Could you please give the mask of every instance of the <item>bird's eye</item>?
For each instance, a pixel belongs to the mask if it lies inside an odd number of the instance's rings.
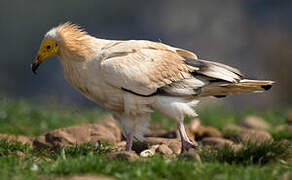
[[[46,49],[50,49],[51,47],[49,44],[47,47],[46,45]]]

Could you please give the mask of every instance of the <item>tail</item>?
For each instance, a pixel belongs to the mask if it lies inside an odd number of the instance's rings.
[[[274,82],[272,81],[256,80],[252,80],[244,79],[234,83],[224,82],[215,82],[208,85],[204,87],[202,87],[200,94],[201,97],[211,96],[220,97],[224,97],[230,95],[235,95],[245,93],[256,93],[263,92],[268,90],[273,86]]]

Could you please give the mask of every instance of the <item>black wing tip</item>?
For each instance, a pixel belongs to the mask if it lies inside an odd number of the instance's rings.
[[[262,85],[261,87],[266,91],[272,88],[272,85]]]
[[[227,96],[225,95],[215,95],[214,97],[219,98],[223,98]]]
[[[149,97],[157,95],[159,92],[158,90],[160,89],[158,89],[154,92],[153,93],[148,95],[140,94],[128,89],[121,87],[121,90],[125,91],[132,94],[143,97]]]

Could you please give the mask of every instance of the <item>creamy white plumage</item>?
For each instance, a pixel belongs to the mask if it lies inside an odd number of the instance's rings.
[[[150,113],[154,111],[159,111],[177,121],[182,143],[182,151],[194,146],[187,136],[184,129],[183,122],[185,116],[196,116],[194,109],[198,102],[200,97],[212,96],[219,97],[241,93],[256,92],[261,92],[270,88],[273,83],[272,81],[264,81],[246,80],[242,74],[236,69],[219,63],[202,60],[199,60],[195,54],[189,51],[169,46],[162,43],[141,40],[119,41],[107,40],[99,39],[89,35],[77,26],[69,23],[66,23],[50,30],[45,36],[32,68],[34,72],[42,61],[54,55],[59,56],[62,64],[67,81],[89,99],[102,106],[112,113],[115,119],[120,122],[124,133],[127,139],[126,151],[131,149],[133,138],[139,140],[143,140],[143,134],[147,131],[150,118]]]

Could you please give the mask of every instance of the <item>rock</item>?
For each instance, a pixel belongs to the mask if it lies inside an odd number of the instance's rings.
[[[146,143],[150,145],[159,145],[164,144],[168,146],[173,152],[173,153],[177,155],[180,154],[181,150],[181,142],[178,138],[174,139],[161,138],[157,137],[149,137],[147,138],[146,139]]]
[[[153,147],[152,145],[150,149],[147,149],[141,152],[140,155],[142,157],[150,157],[154,155],[156,151],[157,148],[158,150],[159,145],[153,145]]]
[[[40,136],[35,138],[33,142],[34,147],[39,148],[49,148],[54,149],[62,147],[82,144],[88,142],[94,142],[103,140],[107,141],[112,144],[115,144],[121,141],[121,137],[120,130],[118,130],[118,126],[114,125],[114,121],[108,120],[108,122],[102,121],[97,124],[86,124],[64,128],[57,129],[46,133]]]
[[[170,139],[166,138],[154,137],[147,137],[145,142],[150,145],[165,144],[167,145],[171,143],[179,141],[178,139]]]
[[[181,142],[179,141],[173,141],[169,143],[168,146],[173,152],[173,153],[177,155],[181,153]]]
[[[199,155],[194,149],[190,149],[187,151],[182,153],[181,156],[182,157],[189,159],[195,160],[197,162],[201,163],[201,160]]]
[[[257,130],[248,130],[240,132],[237,136],[240,141],[246,143],[259,144],[271,141],[273,140],[271,136],[268,132]]]
[[[117,123],[116,122],[116,121],[111,118],[108,118],[99,122],[97,123],[101,125],[102,125],[107,129],[111,131],[111,132],[118,141],[122,139],[122,133],[121,129]]]
[[[222,137],[223,135],[220,131],[212,127],[201,127],[203,126],[199,127],[196,131],[195,133],[194,131],[195,138],[196,140],[200,140],[207,137]]]
[[[174,139],[170,139],[157,137],[148,137],[145,142],[149,145],[161,145],[163,144],[169,147],[173,152],[173,153],[177,155],[180,154],[181,150],[181,140],[180,142],[179,138]],[[197,146],[198,146],[198,143],[192,140],[191,140],[194,145]]]
[[[133,151],[128,152],[124,151],[120,151],[122,152],[116,152],[108,153],[105,157],[110,159],[114,159],[116,158],[124,160],[131,162],[139,159],[139,156]]]
[[[87,175],[77,175],[73,176],[63,177],[58,177],[51,180],[114,180],[114,179],[109,177],[103,176]]]
[[[196,119],[191,120],[188,126],[189,129],[191,133],[196,133],[199,128],[201,125],[201,123],[199,119],[198,118],[194,118]]]
[[[140,153],[141,158],[142,157],[150,157],[154,155],[155,153],[156,152],[151,150],[151,149],[147,149],[143,151]]]
[[[225,139],[224,139],[220,137],[207,137],[205,138],[201,141],[204,146],[206,146],[207,145],[212,147],[218,150],[224,148],[225,146],[232,147],[233,143],[234,144],[232,141]]]
[[[32,139],[34,138],[30,137],[29,137],[21,135],[16,135],[4,134],[0,134],[0,140],[5,139],[7,139],[9,141],[16,141],[20,142],[24,144],[27,144],[32,145]]]
[[[286,123],[289,125],[292,125],[292,109],[290,109],[287,113]]]
[[[109,122],[101,121],[100,123],[94,124],[89,124],[90,126],[90,141],[106,140],[107,141],[112,144],[114,144],[121,141],[121,131],[117,125],[114,125],[115,121],[113,120],[109,120]]]
[[[245,127],[250,129],[267,130],[270,128],[270,123],[269,125],[266,121],[259,117],[255,116],[248,116],[240,123],[242,127]]]
[[[158,145],[160,146],[155,150],[158,152],[163,155],[167,157],[170,157],[173,153],[173,152],[167,145],[163,144],[162,145]]]

